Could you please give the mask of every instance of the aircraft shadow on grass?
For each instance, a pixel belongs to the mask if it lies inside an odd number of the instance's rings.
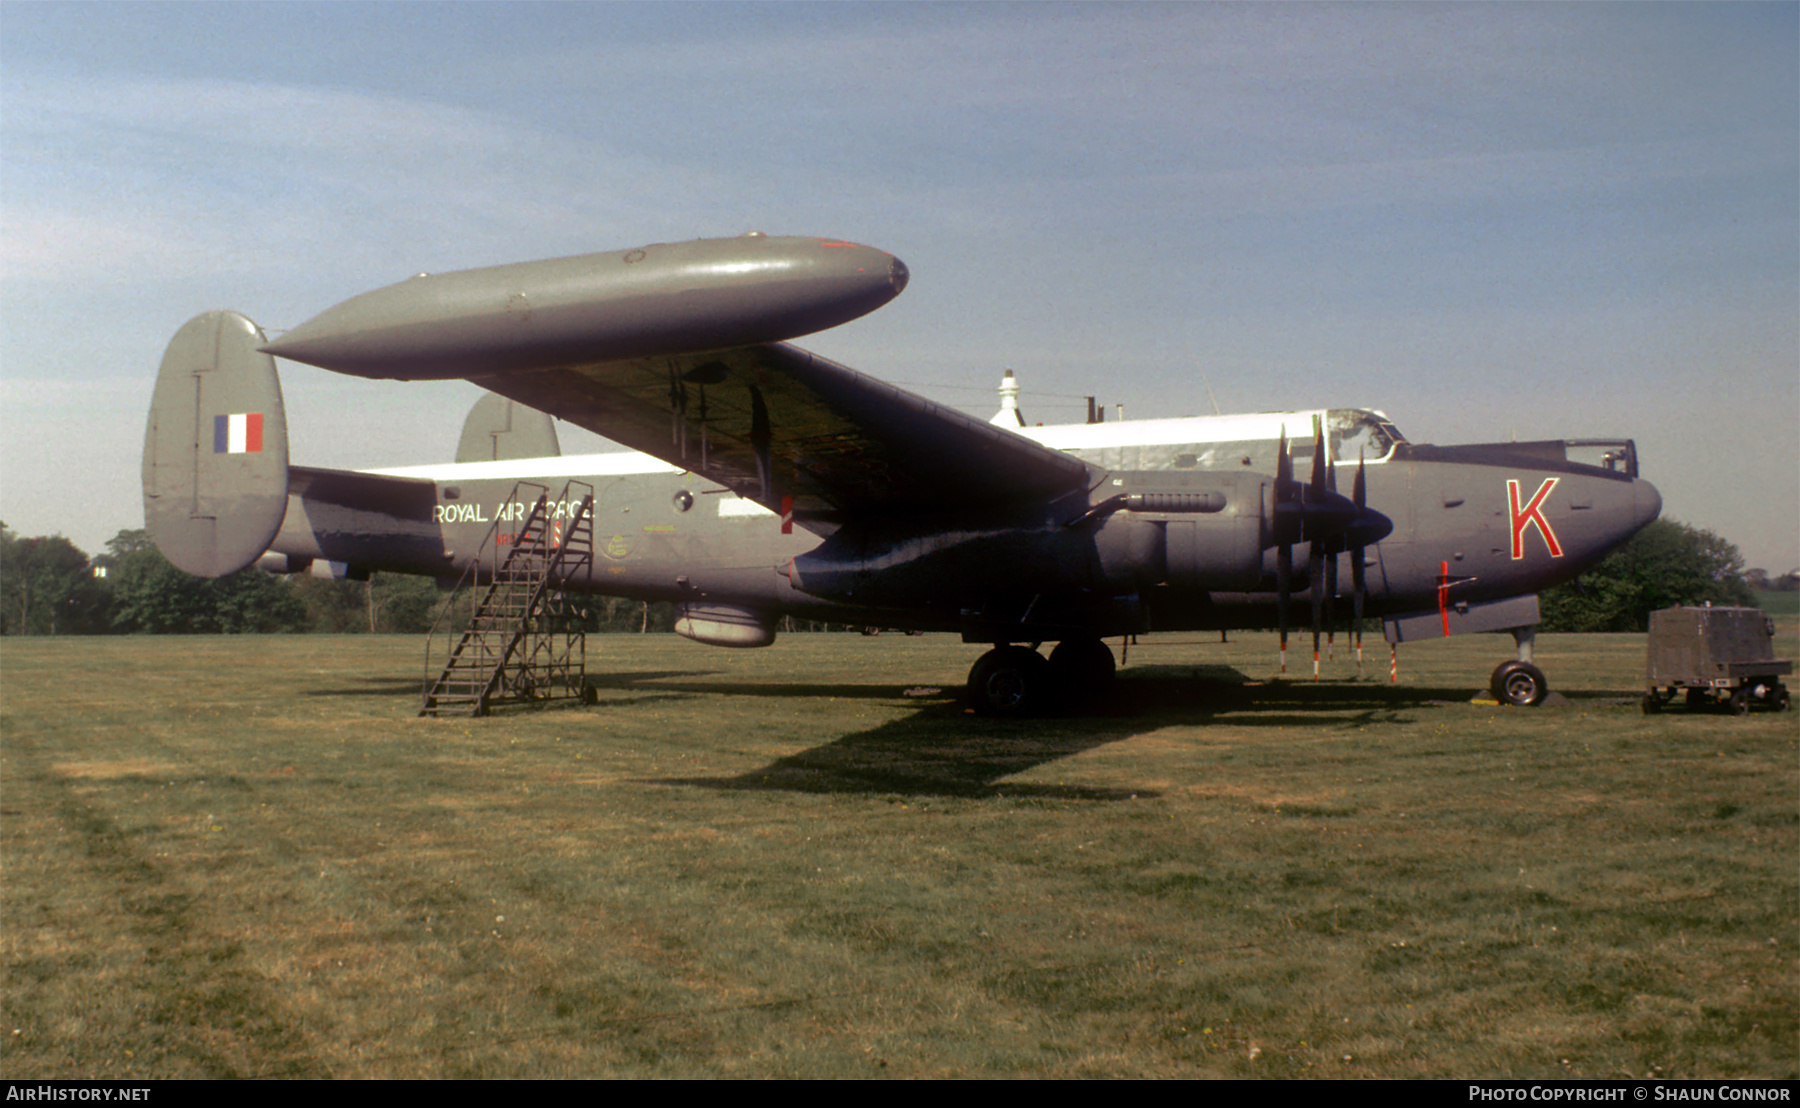
[[[1235,728],[1311,727],[1326,730],[1411,722],[1398,713],[1435,705],[1470,702],[1469,688],[1390,685],[1378,680],[1257,682],[1230,666],[1136,666],[1120,678],[1111,695],[1076,714],[1058,718],[1008,720],[977,716],[966,707],[961,688],[917,689],[918,710],[883,725],[775,760],[756,770],[729,777],[654,778],[650,783],[722,789],[965,797],[1033,797],[1065,800],[1114,801],[1157,796],[1155,790],[1011,782],[1008,777],[1163,727],[1224,722]],[[614,694],[600,700],[596,708],[623,712],[648,703],[705,696],[890,700],[896,696],[895,683],[764,683],[729,680],[718,670],[658,670],[587,675],[592,688]],[[418,698],[421,686],[416,678],[367,677],[357,687],[304,690],[305,696],[385,696]],[[1571,700],[1636,699],[1636,690],[1570,693]]]
[[[1138,667],[1119,681],[1112,696],[1081,714],[1059,718],[997,720],[972,714],[955,688],[929,692],[916,712],[869,730],[848,735],[733,777],[650,778],[652,783],[722,789],[965,797],[1030,797],[1067,800],[1115,801],[1158,796],[1156,790],[1010,782],[1007,777],[1166,726],[1203,724],[1228,714],[1234,727],[1357,727],[1375,721],[1402,723],[1393,713],[1437,702],[1469,700],[1468,690],[1339,682],[1255,684],[1238,671],[1223,667]],[[786,697],[893,698],[894,685],[773,685],[669,680],[634,674],[602,679],[604,689],[680,690],[691,693]]]
[[[369,676],[356,679],[358,683],[355,687],[337,688],[317,688],[300,690],[299,695],[311,697],[409,697],[416,701],[421,696],[421,679],[417,677],[405,678]]]

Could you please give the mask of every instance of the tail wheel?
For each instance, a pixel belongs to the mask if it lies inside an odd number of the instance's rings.
[[[1053,681],[1050,664],[1038,653],[1024,646],[998,646],[977,660],[969,675],[969,690],[973,707],[978,714],[1002,717],[1020,717],[1032,715],[1042,710],[1051,698]]]
[[[1544,700],[1549,691],[1547,679],[1541,670],[1531,663],[1513,661],[1501,664],[1493,673],[1490,689],[1498,702],[1518,706],[1536,706]]]

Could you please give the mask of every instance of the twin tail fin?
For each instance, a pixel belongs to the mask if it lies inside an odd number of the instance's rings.
[[[255,562],[271,544],[283,523],[288,501],[288,442],[282,394],[273,357],[259,350],[269,340],[253,322],[237,312],[217,311],[196,316],[179,330],[166,349],[155,387],[147,427],[142,470],[146,526],[160,550],[175,566],[200,577],[222,577]]]

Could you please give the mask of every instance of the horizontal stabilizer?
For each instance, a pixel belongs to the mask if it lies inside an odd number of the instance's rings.
[[[175,566],[204,578],[225,576],[255,562],[275,538],[287,509],[288,449],[283,401],[273,358],[258,349],[267,341],[260,329],[240,313],[221,311],[202,314],[181,327],[167,348],[156,383],[147,428],[142,470],[146,525],[157,546]]]
[[[436,485],[427,479],[298,466],[290,466],[288,472],[290,493],[310,502],[330,504],[351,510],[380,513],[395,519],[431,523],[437,500]]]

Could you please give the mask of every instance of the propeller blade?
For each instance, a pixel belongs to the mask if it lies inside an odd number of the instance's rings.
[[[1309,589],[1311,597],[1313,654],[1313,675],[1316,683],[1320,678],[1320,642],[1322,630],[1325,554],[1325,543],[1315,539],[1309,546]]]
[[[1341,533],[1326,544],[1322,603],[1323,607],[1323,619],[1326,635],[1326,660],[1333,660],[1335,648],[1335,623],[1334,600],[1338,585],[1338,556],[1345,548]],[[1326,457],[1326,488],[1333,496],[1337,492],[1335,458],[1328,453]]]
[[[1278,547],[1277,580],[1278,606],[1278,621],[1280,648],[1280,673],[1285,675],[1287,671],[1286,662],[1289,624],[1289,609],[1292,569],[1292,545],[1284,543]]]
[[[1326,660],[1334,660],[1335,642],[1335,597],[1338,589],[1339,577],[1339,568],[1338,564],[1341,545],[1334,542],[1326,553],[1326,560],[1324,568],[1324,585],[1322,601],[1324,612],[1324,622],[1326,634]]]
[[[1359,678],[1363,675],[1362,664],[1362,637],[1365,588],[1364,546],[1360,542],[1351,548],[1352,591],[1353,595],[1353,631]],[[1359,449],[1359,464],[1353,480],[1352,501],[1358,512],[1359,517],[1366,507],[1366,453]]]
[[[1310,531],[1308,552],[1309,588],[1311,604],[1313,652],[1313,676],[1316,683],[1320,678],[1320,643],[1323,619],[1324,569],[1328,541],[1322,541],[1317,523]],[[1320,416],[1313,418],[1314,441],[1311,474],[1309,484],[1309,499],[1314,505],[1323,506],[1326,502],[1328,473],[1323,422]],[[1306,516],[1302,515],[1303,531]]]
[[[1283,425],[1279,438],[1274,496],[1279,539],[1277,570],[1278,621],[1280,644],[1280,674],[1286,675],[1286,662],[1292,570],[1292,545],[1285,533],[1285,525],[1280,514],[1283,508],[1298,491],[1294,486],[1292,459]]]
[[[1314,420],[1315,439],[1309,490],[1312,495],[1306,499],[1316,504],[1323,502],[1324,498],[1326,477],[1323,429],[1321,421],[1316,416]]]
[[[1285,503],[1290,500],[1294,478],[1291,454],[1283,425],[1278,442],[1275,498],[1278,503]]]

